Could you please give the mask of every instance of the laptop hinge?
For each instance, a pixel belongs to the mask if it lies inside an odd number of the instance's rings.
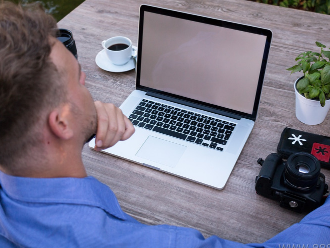
[[[231,118],[239,120],[241,119],[241,116],[234,114],[221,110],[217,109],[212,107],[204,106],[200,104],[192,102],[188,102],[175,97],[173,97],[158,93],[154,92],[147,92],[146,95],[158,98],[169,101],[173,102],[187,106],[210,112],[213,113],[225,116]]]

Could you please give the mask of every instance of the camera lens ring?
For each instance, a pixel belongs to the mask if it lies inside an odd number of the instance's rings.
[[[57,37],[66,37],[67,39],[63,41],[62,41],[65,46],[70,45],[68,44],[72,43],[73,37],[72,32],[70,30],[66,29],[58,29],[57,32]]]
[[[285,183],[292,188],[299,190],[305,191],[310,189],[317,185],[318,179],[319,179],[320,169],[321,168],[320,163],[316,158],[316,157],[311,154],[303,152],[298,152],[300,153],[295,153],[290,156],[287,161],[284,175]]]
[[[76,44],[75,46],[75,41],[73,37],[73,35],[71,31],[67,29],[58,29],[57,32],[57,37],[71,53],[77,58],[78,58]],[[63,38],[65,39],[60,39]]]

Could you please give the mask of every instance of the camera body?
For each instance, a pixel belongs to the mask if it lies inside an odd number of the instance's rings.
[[[258,162],[262,167],[259,174],[256,178],[255,187],[257,194],[280,202],[280,206],[299,212],[309,212],[322,205],[324,201],[323,197],[327,192],[328,186],[325,182],[325,176],[320,171],[320,162],[311,154],[302,152],[292,154],[285,162],[279,154],[275,153],[269,154],[265,160],[259,159]]]

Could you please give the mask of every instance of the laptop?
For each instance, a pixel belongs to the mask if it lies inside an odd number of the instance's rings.
[[[136,88],[123,103],[120,107],[123,112],[134,124],[136,131],[128,140],[119,142],[113,147],[103,150],[103,152],[129,160],[159,171],[164,172],[217,189],[223,189],[248,138],[256,119],[272,35],[271,31],[266,29],[152,6],[142,5],[140,11],[138,49],[136,71]],[[95,145],[94,139],[89,144],[92,149]]]

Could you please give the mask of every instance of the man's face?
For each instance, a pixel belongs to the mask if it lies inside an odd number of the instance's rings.
[[[59,72],[63,74],[62,79],[65,85],[67,92],[67,97],[69,104],[69,109],[68,114],[71,114],[73,118],[71,120],[74,126],[75,130],[75,135],[79,137],[76,138],[83,138],[82,142],[84,142],[89,138],[96,132],[97,124],[97,116],[96,111],[93,100],[89,92],[85,86],[85,80],[86,76],[84,72],[81,71],[81,66],[75,58],[67,49],[61,42],[54,38],[50,38],[55,42],[51,52],[50,57],[57,68],[58,68]]]

